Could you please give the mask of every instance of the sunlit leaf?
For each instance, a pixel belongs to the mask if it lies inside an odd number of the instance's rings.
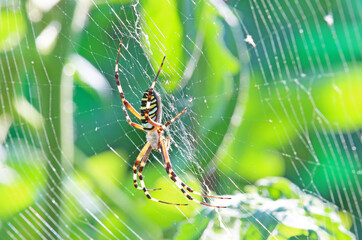
[[[255,181],[266,176],[282,176],[285,169],[284,165],[284,161],[281,155],[277,153],[275,153],[268,151],[262,151],[261,149],[249,148],[245,148],[241,159],[230,159],[230,163],[231,167],[234,164],[237,166],[232,169],[237,172],[247,179],[251,181]],[[234,163],[237,162],[238,164]]]
[[[18,115],[27,123],[32,127],[35,129],[39,129],[43,126],[44,122],[43,123],[43,118],[36,108],[29,103],[24,97],[18,97],[14,102],[14,107],[17,111]]]
[[[240,93],[240,80],[238,74],[240,70],[240,60],[235,57],[224,40],[226,35],[235,42],[239,41],[230,37],[230,32],[226,32],[225,21],[219,13],[217,8],[207,1],[201,1],[196,10],[196,19],[199,38],[203,38],[202,45],[203,55],[199,58],[197,69],[191,81],[195,81],[192,86],[192,96],[196,99],[205,99],[193,103],[193,110],[200,116],[197,120],[197,135],[202,137],[203,142],[208,145],[207,149],[215,154],[229,127],[231,117],[236,108],[243,108],[242,104],[237,104],[237,100]],[[200,159],[210,153],[204,153],[205,149],[200,146]],[[211,160],[206,157],[205,161],[198,161],[203,164],[206,164]]]
[[[103,4],[107,4],[108,5],[112,3],[118,3],[125,4],[132,3],[132,0],[94,0],[91,2],[95,5],[93,6],[98,6]]]
[[[11,125],[13,120],[11,116],[7,114],[3,113],[5,114],[0,114],[0,144],[2,144],[6,138],[8,133],[8,131]]]
[[[93,66],[88,60],[79,55],[73,54],[70,59],[71,66],[73,67],[76,72],[77,77],[75,78],[76,82],[83,86],[86,91],[91,92],[95,92],[103,97],[109,97],[111,93],[111,87],[109,83],[105,77],[100,73],[98,69]]]
[[[168,1],[156,0],[143,1],[142,10],[142,16],[144,17],[143,30],[143,35],[142,39],[143,43],[150,55],[152,64],[155,71],[157,71],[161,63],[163,56],[166,56],[166,61],[162,69],[162,73],[161,73],[165,89],[170,92],[174,91],[177,87],[180,80],[180,76],[184,67],[182,63],[183,59],[182,43],[183,31],[182,25],[178,16],[177,1],[173,0]]]
[[[35,201],[38,192],[44,183],[45,177],[41,155],[38,150],[30,146],[26,146],[29,150],[25,156],[21,151],[17,150],[24,148],[25,142],[16,142],[6,150],[6,158],[4,162],[0,161],[0,197],[1,201],[0,208],[0,218],[9,217],[27,207]],[[0,151],[4,150],[0,145]]]
[[[198,214],[194,217],[192,218],[191,222],[188,220],[182,222],[178,228],[178,230],[176,234],[173,238],[173,239],[182,240],[190,240],[195,239],[193,240],[201,239],[201,237],[208,225],[210,220],[214,217],[215,213],[214,211],[210,211],[210,209],[204,209]]]
[[[14,47],[18,45],[23,37],[24,37],[26,30],[26,24],[23,16],[21,12],[19,11],[10,11],[5,9],[1,9],[0,18],[0,52],[9,50]]]
[[[196,85],[195,97],[201,96],[213,96],[208,102],[203,103],[204,107],[200,107],[203,111],[198,114],[214,115],[218,113],[220,114],[228,108],[224,104],[228,104],[233,94],[234,84],[233,76],[239,72],[239,61],[234,57],[226,46],[223,38],[224,30],[223,24],[217,11],[213,6],[204,1],[199,8],[197,21],[198,25],[198,28],[204,39],[204,52],[206,59],[201,58],[202,62],[198,63],[202,74],[202,78],[204,79],[203,84],[200,88]],[[216,117],[214,121],[209,118],[207,122],[203,123],[207,129],[216,123],[214,122],[220,120]]]
[[[233,196],[233,202],[240,207],[229,209],[221,210],[217,220],[209,222],[213,223],[204,231],[203,238],[208,239],[227,239],[231,236],[239,236],[243,239],[321,239],[354,239],[354,235],[346,229],[338,215],[336,207],[328,203],[323,202],[315,197],[304,193],[296,186],[287,179],[275,177],[263,179],[258,181],[255,186],[248,186],[248,194],[237,194]],[[283,196],[278,197],[275,193],[280,192]]]
[[[349,72],[338,74],[335,79],[327,78],[323,82],[317,83],[312,93],[318,108],[331,126],[337,129],[342,129],[347,131],[351,131],[359,129],[362,127],[362,115],[360,109],[362,105],[362,98],[361,65],[351,68]]]
[[[117,184],[117,182],[122,180],[125,169],[121,168],[120,164],[120,160],[118,156],[113,153],[114,152],[108,151],[110,152],[105,152],[94,156],[88,159],[85,165],[85,169],[84,170],[100,184],[104,187],[110,187]]]

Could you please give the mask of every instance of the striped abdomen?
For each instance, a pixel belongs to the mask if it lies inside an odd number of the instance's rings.
[[[161,122],[162,114],[162,109],[161,100],[159,94],[153,90],[151,98],[151,102],[149,110],[149,118],[150,118],[154,121],[159,123]],[[146,108],[148,97],[148,90],[149,92],[148,88],[144,93],[142,98],[141,105],[141,112],[140,110],[141,118],[142,125],[144,129],[145,130],[153,130],[154,126],[147,121],[145,117]]]

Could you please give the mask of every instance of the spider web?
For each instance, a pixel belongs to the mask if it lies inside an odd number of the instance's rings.
[[[200,227],[192,221],[192,216],[202,212],[202,207],[195,204],[185,208],[153,204],[133,188],[131,167],[145,143],[145,133],[129,126],[122,112],[122,105],[114,78],[114,68],[119,42],[123,38],[120,62],[120,80],[127,100],[138,110],[143,91],[148,88],[164,55],[166,60],[156,87],[162,98],[163,122],[170,120],[186,106],[189,110],[173,123],[165,133],[171,140],[170,157],[176,173],[190,186],[211,195],[244,192],[243,188],[266,176],[286,176],[303,191],[339,209],[357,240],[361,235],[361,122],[360,71],[362,47],[361,4],[357,1],[278,1],[260,0],[238,1],[172,1],[153,3],[146,1],[50,1],[46,4],[36,0],[22,1],[1,1],[1,30],[8,38],[1,38],[0,129],[0,195],[5,201],[0,208],[0,234],[3,239],[155,239],[166,236],[149,223],[155,221],[166,229],[176,222],[186,219],[195,230]],[[162,191],[150,193],[160,200],[188,203],[166,174],[160,153],[153,150],[144,172],[146,184],[149,188],[163,187]],[[224,199],[220,204],[229,205]]]

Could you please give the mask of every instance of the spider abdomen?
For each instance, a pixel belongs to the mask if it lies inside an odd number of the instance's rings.
[[[158,123],[162,122],[161,121],[162,115],[162,108],[160,95],[154,90],[153,90],[150,102],[149,114],[149,118]],[[148,99],[149,89],[147,89],[143,94],[142,100],[141,103],[141,110],[140,112],[142,125],[144,129],[144,130],[149,131],[153,130],[155,127],[147,121],[146,116],[145,118],[146,107]]]

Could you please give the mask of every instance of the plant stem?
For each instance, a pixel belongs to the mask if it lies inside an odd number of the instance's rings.
[[[45,167],[47,175],[47,179],[45,192],[43,196],[44,202],[42,214],[43,221],[41,223],[41,234],[48,239],[59,237],[59,224],[62,208],[62,184],[64,170],[62,161],[64,153],[61,145],[62,141],[61,116],[61,84],[62,72],[68,56],[70,43],[69,36],[71,36],[71,23],[75,5],[75,2],[62,0],[48,12],[44,14],[41,25],[30,22],[27,18],[28,28],[27,40],[29,41],[29,51],[25,54],[32,54],[27,56],[27,60],[32,60],[33,64],[32,68],[30,72],[34,71],[34,78],[37,89],[39,105],[39,111],[44,119],[44,125],[38,134],[42,137],[39,140],[40,146],[47,161]],[[55,21],[59,23],[60,28],[53,51],[46,55],[42,55],[38,51],[35,41],[36,38],[47,25],[44,26],[44,23],[48,24],[56,22]],[[26,12],[25,7],[25,1],[23,1],[23,11]]]

